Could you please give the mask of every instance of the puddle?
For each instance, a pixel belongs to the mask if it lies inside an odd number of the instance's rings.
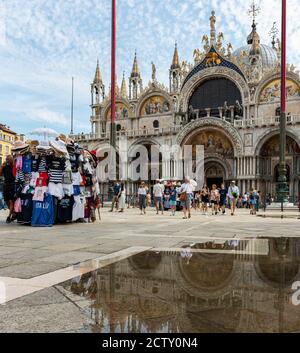
[[[84,311],[89,318],[89,324],[84,326],[82,332],[142,332],[146,333],[213,332],[300,332],[300,306],[293,304],[292,298],[298,298],[292,287],[293,283],[300,280],[300,239],[290,238],[278,238],[276,239],[258,239],[255,246],[247,240],[217,241],[205,241],[195,244],[182,243],[182,249],[148,251],[66,282],[58,286],[73,302],[82,300],[85,304]]]

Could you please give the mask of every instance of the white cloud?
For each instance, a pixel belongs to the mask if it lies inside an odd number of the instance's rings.
[[[75,75],[75,108],[79,115],[78,128],[89,127],[90,82],[93,78],[97,57],[100,59],[102,73],[107,87],[109,87],[110,71],[110,6],[111,0],[2,0],[0,7],[0,90],[1,113],[5,116],[16,116],[46,118],[67,129],[70,101],[70,87],[71,77]],[[123,69],[129,77],[135,48],[138,52],[138,57],[144,83],[148,82],[151,75],[151,60],[156,63],[158,79],[168,85],[168,70],[171,63],[175,41],[177,41],[181,60],[192,60],[193,49],[201,46],[201,36],[209,31],[209,19],[211,10],[215,9],[217,18],[217,30],[225,33],[225,42],[231,42],[237,48],[246,44],[246,38],[251,29],[251,20],[247,14],[247,10],[251,1],[229,0],[220,1],[216,0],[207,1],[203,0],[118,0],[117,4],[118,24],[117,30],[118,40],[118,77],[121,81]],[[300,47],[298,43],[300,28],[297,15],[300,11],[300,0],[288,0],[288,60],[296,65],[299,64]],[[269,32],[275,20],[280,28],[280,0],[260,0],[261,12],[258,18],[258,30],[264,43],[270,43]],[[21,106],[25,92],[27,96],[26,103]],[[5,31],[5,41],[1,40],[3,27]],[[7,86],[12,93],[7,95]],[[28,125],[22,124],[22,128],[26,129]],[[33,125],[37,120],[31,119]]]

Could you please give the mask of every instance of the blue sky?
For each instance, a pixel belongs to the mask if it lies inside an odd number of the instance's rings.
[[[8,124],[11,128],[20,133],[26,133],[35,128],[46,126],[65,133],[70,131],[69,125],[71,93],[71,77],[75,76],[75,132],[90,131],[89,119],[90,113],[90,84],[94,75],[97,58],[99,58],[103,77],[108,90],[110,70],[110,0],[0,0],[0,122]],[[193,50],[201,46],[201,37],[209,31],[209,14],[214,8],[217,18],[217,30],[225,33],[225,42],[232,42],[235,49],[245,44],[251,29],[251,20],[247,14],[251,0],[219,0],[117,0],[118,22],[118,50],[117,63],[119,84],[124,70],[127,78],[130,74],[135,48],[137,52],[143,80],[146,86],[151,76],[151,60],[156,64],[158,80],[168,85],[168,70],[171,63],[175,41],[177,41],[181,60],[192,61]],[[296,65],[300,63],[300,23],[297,18],[300,11],[300,0],[288,0],[288,38],[288,61]],[[261,8],[261,13],[257,20],[262,42],[267,44],[271,41],[268,34],[275,20],[280,26],[280,0],[257,0]]]

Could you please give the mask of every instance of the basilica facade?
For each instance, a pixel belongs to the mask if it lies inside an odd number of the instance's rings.
[[[281,44],[274,34],[270,45],[262,44],[254,17],[251,32],[245,41],[245,46],[234,51],[232,44],[225,42],[223,33],[217,33],[216,16],[213,11],[210,18],[210,34],[202,37],[203,48],[193,51],[194,62],[181,61],[178,48],[176,44],[169,72],[169,88],[156,81],[156,66],[152,62],[152,78],[148,85],[144,87],[136,53],[129,81],[129,88],[123,75],[121,87],[117,86],[117,139],[125,135],[127,139],[129,152],[137,145],[143,145],[148,148],[150,160],[151,146],[174,145],[205,145],[205,181],[208,185],[226,183],[235,180],[243,193],[253,188],[260,190],[263,195],[275,194],[278,177],[279,155],[280,87],[280,72]],[[287,69],[287,142],[286,149],[287,169],[290,197],[298,198],[300,191],[300,76],[294,65],[288,64]],[[110,95],[106,93],[98,62],[94,79],[91,85],[91,133],[73,137],[90,150],[101,150],[101,147],[109,143],[110,135],[111,102]],[[159,178],[168,180],[177,178],[176,161],[171,154],[170,159],[161,163],[158,173]],[[134,183],[129,187],[134,191]]]

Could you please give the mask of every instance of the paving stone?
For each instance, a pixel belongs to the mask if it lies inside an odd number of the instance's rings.
[[[33,333],[37,332],[42,333],[53,333],[67,331],[72,332],[81,328],[84,324],[88,322],[88,317],[84,315],[80,309],[74,304],[70,302],[66,303],[62,303],[45,305],[27,306],[28,305],[20,306],[16,305],[6,306],[0,306],[0,332],[5,333]]]
[[[99,257],[99,253],[93,252],[95,253],[91,252],[71,251],[73,252],[68,252],[60,254],[53,255],[48,257],[44,257],[44,258],[40,260],[43,262],[55,263],[59,263],[67,265],[70,265],[92,259],[95,259]]]
[[[12,265],[11,263],[5,267],[0,268],[0,276],[5,277],[17,278],[24,279],[28,279],[58,270],[67,266],[67,265],[63,263],[47,262],[36,261],[34,262],[24,263],[16,265]]]

